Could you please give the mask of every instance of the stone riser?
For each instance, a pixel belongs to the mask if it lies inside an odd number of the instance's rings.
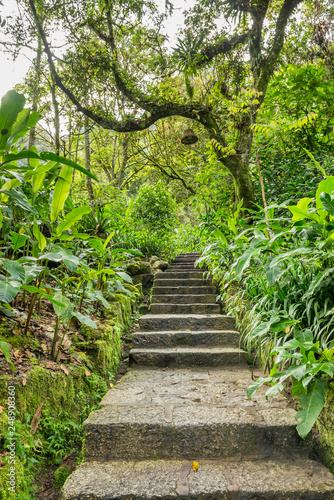
[[[293,452],[302,453],[304,447],[306,457],[309,449],[306,443],[301,440],[295,431],[295,427],[290,425],[270,426],[257,426],[253,424],[235,424],[231,423],[219,424],[212,423],[199,425],[177,425],[170,423],[158,424],[152,423],[142,424],[134,422],[128,423],[117,423],[106,425],[97,425],[87,422],[85,426],[85,459],[102,459],[106,460],[119,459],[199,459],[203,458],[210,459],[231,458],[239,455],[250,455],[254,454],[260,457],[273,458],[288,452],[290,457]],[[104,408],[101,412],[106,412]]]
[[[212,281],[200,278],[183,278],[185,279],[175,278],[172,279],[164,277],[165,273],[160,273],[155,276],[154,289],[158,286],[169,287],[169,288],[174,287],[186,286],[191,287],[197,287],[208,286],[212,285]]]
[[[195,304],[180,304],[152,303],[150,307],[150,312],[153,314],[220,314],[220,304],[203,304],[199,303]]]
[[[235,319],[232,317],[220,315],[214,315],[208,316],[202,315],[152,315],[151,314],[142,316],[139,320],[140,328],[141,331],[155,331],[186,330],[190,331],[207,330],[235,330]]]
[[[181,304],[195,304],[199,303],[204,304],[216,304],[216,294],[189,295],[182,295],[178,294],[172,295],[157,295],[153,293],[151,303],[156,303],[163,304],[161,303],[170,304],[176,303]]]
[[[194,349],[179,347],[174,350],[166,349],[152,349],[146,348],[137,348],[131,349],[129,356],[129,360],[130,366],[165,367],[171,368],[200,367],[226,367],[238,365],[247,365],[247,356],[245,352],[238,349],[223,350],[217,347],[213,348]]]
[[[207,347],[239,347],[239,333],[235,331],[215,331],[189,332],[181,331],[179,332],[136,332],[133,336],[133,346],[140,348],[149,347],[153,348],[187,346],[194,347],[198,346]]]
[[[294,461],[282,460],[276,461],[272,460],[254,461],[249,460],[222,462],[203,462],[199,459],[199,468],[195,473],[192,469],[192,457],[190,461],[163,460],[127,462],[113,462],[102,464],[98,462],[92,462],[81,465],[67,481],[61,493],[60,500],[147,500],[151,498],[155,500],[261,500],[334,500],[334,478],[322,466],[311,460],[299,460]]]
[[[165,286],[159,282],[154,287],[152,292],[156,295],[189,295],[216,294],[216,287],[211,285],[212,286],[176,286],[168,287],[170,286]]]
[[[164,273],[171,272],[177,272],[175,273],[184,272],[194,272],[199,273],[199,272],[203,274],[206,270],[206,269],[201,268],[203,269],[196,268],[192,266],[183,266],[185,265],[178,266],[174,265],[176,266],[172,266],[168,267]]]
[[[155,283],[160,282],[158,281],[169,279],[167,280],[180,279],[185,280],[190,279],[194,279],[203,280],[203,272],[201,271],[196,270],[194,271],[176,271],[178,272],[172,271],[173,272],[166,271],[162,273],[157,274],[155,277]]]

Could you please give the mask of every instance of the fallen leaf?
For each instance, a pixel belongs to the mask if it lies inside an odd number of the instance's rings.
[[[91,376],[91,373],[88,369],[87,371],[86,369],[85,374],[87,377]]]
[[[5,407],[0,406],[0,414],[3,412],[4,408]]]
[[[26,377],[25,379],[24,377],[22,380],[22,385],[25,386],[27,381]]]
[[[60,366],[60,367],[63,372],[67,375],[69,375],[70,372],[69,371],[62,363]]]
[[[44,404],[44,402],[42,402],[38,407],[32,419],[31,425],[31,429],[30,434],[33,435],[35,434],[39,424],[39,419],[41,415],[41,411]]]
[[[193,471],[197,472],[195,471],[197,471],[199,467],[199,463],[195,461],[192,462],[192,467]]]

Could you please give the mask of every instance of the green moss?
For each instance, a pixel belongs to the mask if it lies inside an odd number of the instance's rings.
[[[0,500],[30,500],[31,496],[29,491],[29,487],[25,479],[23,466],[20,461],[16,458],[15,464],[11,464],[7,463],[1,470],[0,477]],[[11,477],[15,478],[15,485],[14,487],[8,482],[10,473]],[[11,491],[13,487],[14,491]]]
[[[85,340],[94,342],[97,340],[103,340],[107,341],[113,339],[114,329],[112,325],[99,323],[97,328],[95,329],[91,327],[86,325],[82,325],[80,329],[80,333],[84,336]],[[74,343],[80,343],[78,336],[74,341]]]
[[[72,413],[75,420],[75,415],[79,410],[76,406],[76,394],[81,391],[87,394],[99,390],[104,393],[108,392],[106,382],[99,375],[95,374],[89,377],[85,375],[86,367],[76,367],[74,371],[69,375],[59,372],[52,372],[52,375],[47,369],[40,367],[34,367],[27,376],[27,382],[25,386],[17,381],[16,388],[16,406],[23,421],[25,414],[33,415],[40,404],[44,402],[46,408],[51,408],[52,414],[57,415],[62,410]],[[7,389],[8,377],[3,377],[0,381],[0,405],[4,406],[7,396]],[[12,377],[10,382],[13,383]]]
[[[67,479],[71,473],[71,468],[67,465],[63,465],[56,470],[54,477],[54,485],[57,490],[60,490],[65,483]]]
[[[117,370],[121,354],[121,344],[120,339],[115,339],[115,342],[111,345],[104,341],[98,341],[95,343],[97,350],[97,360],[96,367],[99,373],[104,377],[108,376],[108,372],[115,373]]]
[[[334,384],[330,384],[330,387],[327,389],[325,403],[324,407],[316,423],[316,430],[318,435],[316,437],[317,448],[322,460],[332,473],[334,473]]]

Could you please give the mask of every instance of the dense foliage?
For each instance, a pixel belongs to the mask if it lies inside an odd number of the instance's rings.
[[[63,367],[61,355],[67,338],[78,338],[83,325],[96,332],[115,298],[138,296],[127,269],[154,256],[168,261],[180,252],[202,251],[200,265],[205,263],[220,288],[220,298],[227,313],[236,315],[242,335],[242,345],[268,375],[254,381],[248,392],[250,397],[262,385],[266,385],[268,398],[282,390],[300,401],[297,430],[305,438],[323,407],[326,388],[334,379],[333,297],[334,187],[333,136],[334,119],[334,10],[330,0],[197,1],[183,13],[185,22],[172,43],[167,29],[172,11],[160,12],[155,2],[94,0],[76,1],[18,0],[17,18],[0,18],[6,38],[0,43],[14,58],[24,47],[34,51],[32,65],[24,80],[1,99],[0,117],[0,319],[22,318],[20,331],[7,342],[0,338],[0,349],[15,376],[19,370],[12,356],[21,340],[35,346],[34,325],[51,317],[55,319],[42,358]],[[96,407],[113,375],[108,378],[92,374],[92,386],[98,397],[78,392],[80,411],[74,420],[66,410],[56,422],[46,404],[41,434],[29,435],[33,414],[17,425],[23,447],[18,448],[27,478],[33,475],[34,463],[29,456],[47,455],[54,464],[78,445],[82,438],[82,421]],[[190,127],[199,141],[190,145],[182,143],[183,132]],[[62,44],[52,36],[56,29],[65,36]]]

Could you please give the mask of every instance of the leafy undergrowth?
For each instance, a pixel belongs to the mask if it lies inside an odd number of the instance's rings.
[[[96,310],[96,315],[91,317],[98,326],[97,330],[90,330],[76,322],[71,322],[67,329],[56,361],[50,360],[54,328],[57,320],[55,313],[48,303],[41,301],[39,313],[31,321],[28,335],[24,335],[23,330],[27,314],[21,309],[14,309],[15,318],[2,318],[0,325],[0,339],[8,343],[11,350],[11,360],[16,369],[13,374],[10,365],[0,351],[0,437],[0,473],[5,475],[8,465],[10,436],[7,406],[7,385],[15,385],[16,392],[15,436],[17,440],[16,450],[17,464],[17,492],[13,497],[0,482],[0,500],[51,499],[57,499],[63,482],[66,478],[62,471],[73,471],[82,460],[83,423],[91,412],[99,408],[100,401],[107,391],[125,373],[128,363],[128,353],[131,346],[131,331],[137,329],[136,314],[121,326],[116,319],[104,318],[103,310]],[[101,374],[101,364],[98,358],[100,352],[91,350],[92,345],[104,342],[95,339],[90,335],[102,335],[105,331],[114,332],[113,358],[111,358],[105,375]],[[119,308],[123,316],[131,310],[131,299],[124,296]],[[59,340],[64,332],[60,331]]]

